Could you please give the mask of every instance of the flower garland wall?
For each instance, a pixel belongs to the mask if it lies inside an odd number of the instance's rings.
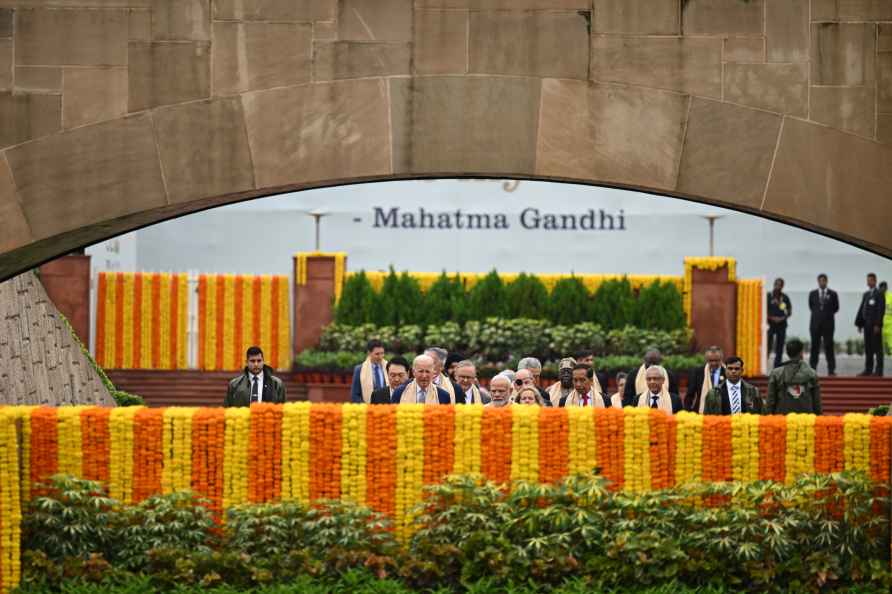
[[[198,277],[198,368],[205,370],[238,370],[244,366],[245,352],[249,346],[256,345],[262,349],[267,364],[276,369],[285,369],[291,365],[289,286],[288,276],[252,275],[215,275],[203,274]]]
[[[405,540],[412,534],[414,509],[424,499],[424,485],[435,484],[451,473],[479,473],[494,481],[552,482],[570,474],[599,469],[612,488],[638,493],[697,481],[760,480],[792,481],[801,473],[862,470],[879,483],[889,483],[892,418],[853,414],[842,417],[816,417],[811,415],[710,417],[684,412],[672,417],[647,409],[543,408],[517,405],[500,409],[471,406],[448,407],[415,405],[386,406],[314,404],[304,402],[281,405],[260,404],[247,408],[196,408],[2,407],[0,415],[0,586],[7,589],[18,582],[21,504],[42,493],[39,486],[58,471],[105,482],[112,496],[130,504],[155,494],[190,489],[206,498],[219,521],[227,508],[244,503],[289,500],[306,503],[320,499],[340,499],[367,505],[393,517],[396,535]]]
[[[97,289],[95,359],[103,367],[113,369],[183,369],[187,367],[187,345],[188,287],[186,274],[137,273],[119,273],[103,272],[98,275]]]
[[[746,363],[746,375],[759,375],[763,374],[762,365],[762,345],[763,283],[761,279],[742,279],[737,282],[737,315],[736,346],[737,353]]]
[[[309,258],[330,257],[334,259],[335,266],[334,277],[334,291],[335,301],[339,300],[347,274],[346,271],[346,260],[347,256],[345,252],[325,252],[315,251],[313,252],[300,252],[295,255],[295,281],[298,286],[306,285],[308,277],[307,274],[307,263]]]

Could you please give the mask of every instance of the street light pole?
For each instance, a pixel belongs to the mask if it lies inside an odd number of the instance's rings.
[[[315,231],[315,251],[320,251],[321,239],[321,219],[329,214],[324,212],[318,211],[312,211],[308,213],[314,219]]]
[[[714,231],[715,221],[723,217],[723,215],[701,215],[701,217],[707,220],[709,224],[709,256],[712,257],[714,256]]]

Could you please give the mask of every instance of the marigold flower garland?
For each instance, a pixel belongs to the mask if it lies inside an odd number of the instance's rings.
[[[424,441],[423,416],[426,405],[415,404],[399,405],[396,410],[397,462],[394,526],[397,537],[405,541],[409,538],[413,516],[412,511],[421,499],[424,475]]]
[[[598,455],[600,451],[595,436],[595,428],[594,409],[590,407],[566,407],[562,409],[565,413],[567,418],[568,446],[568,466],[570,474],[577,474],[591,471],[598,466]]]
[[[482,473],[481,432],[483,411],[486,409],[481,405],[467,405],[455,407],[454,472],[458,474],[475,474]]]
[[[17,423],[19,415],[14,408],[2,407],[0,411],[0,590],[7,591],[20,583],[21,509],[22,505],[20,484],[28,479],[20,475]]]
[[[512,414],[512,427],[511,444],[512,448],[510,477],[512,481],[539,482],[539,414],[541,410],[539,406],[516,405],[510,407]]]
[[[623,410],[608,408],[593,410],[593,423],[595,430],[594,440],[597,444],[596,449],[597,458],[596,463],[601,470],[601,474],[610,482],[610,488],[614,490],[623,489],[625,482],[625,415]]]
[[[134,429],[135,415],[145,407],[136,406],[111,409],[109,416],[110,446],[109,451],[109,496],[127,504],[133,503],[134,470]]]
[[[814,472],[815,462],[815,416],[804,414],[791,414],[786,417],[787,432],[785,466],[785,480],[786,484],[792,484],[799,475]]]
[[[367,437],[367,411],[369,406],[365,404],[344,404],[342,411],[343,416],[342,425],[341,489],[341,499],[361,505],[366,504],[367,485],[366,481]]]
[[[227,509],[232,506],[244,504],[249,502],[247,481],[248,475],[248,458],[250,419],[251,414],[249,408],[226,408],[225,413],[224,455],[223,476],[223,508]]]
[[[396,430],[396,405],[376,405],[368,408],[366,430],[367,446],[366,479],[366,504],[377,512],[388,514],[391,518],[395,516],[397,447]],[[462,408],[483,408],[482,407],[456,407],[456,417],[460,416]]]
[[[424,410],[424,472],[423,483],[427,485],[440,483],[444,477],[452,473],[454,462],[455,407],[427,406]]]
[[[312,407],[310,413],[310,457],[312,463],[310,470],[310,501],[321,499],[339,499],[341,492],[342,406],[333,404],[319,404]]]
[[[892,418],[884,416],[885,417],[872,416],[870,420],[869,436],[870,450],[869,454],[870,468],[870,476],[876,482],[888,485],[890,478],[890,467],[889,463],[890,455],[890,433],[892,433]]]
[[[39,407],[34,409],[31,414],[31,431],[30,462],[31,496],[36,497],[45,495],[47,491],[45,487],[51,477],[58,472],[58,409],[49,407]]]
[[[38,407],[33,405],[26,405],[24,406],[8,407],[0,410],[5,410],[13,415],[20,436],[19,445],[20,449],[19,454],[19,463],[20,467],[19,474],[21,487],[20,492],[21,502],[26,503],[30,501],[31,485],[30,477],[31,449],[31,414]]]
[[[783,482],[786,477],[785,469],[786,449],[786,433],[787,429],[786,416],[760,416],[759,421],[759,479]]]
[[[508,483],[511,477],[512,459],[512,427],[513,423],[512,410],[513,406],[499,408],[485,408],[481,422],[481,472],[490,480],[497,483]]]
[[[559,481],[568,474],[569,462],[569,421],[567,408],[559,408],[545,407],[540,410],[538,431],[539,435],[539,481],[543,483],[553,483]],[[589,418],[588,423],[589,427],[594,428],[593,420]]]
[[[169,408],[164,411],[162,435],[162,462],[161,489],[162,493],[170,493],[191,490],[192,464],[192,418],[198,409],[192,408]]]
[[[110,415],[113,409],[98,407],[89,407],[81,410],[81,430],[82,438],[81,449],[83,453],[82,470],[84,478],[101,482],[107,485],[109,481],[110,467],[109,468],[111,438],[110,433]]]
[[[151,496],[161,492],[161,481],[164,457],[163,452],[163,431],[165,408],[143,408],[134,415],[133,458],[133,468],[134,472],[133,489],[133,501],[137,503]]]
[[[675,479],[676,485],[699,482],[703,480],[703,426],[704,416],[684,411],[676,415],[676,456]]]
[[[857,470],[869,472],[870,468],[869,458],[870,452],[870,415],[858,413],[850,413],[843,416],[844,428],[844,456],[845,470]]]
[[[283,407],[282,428],[282,498],[293,500],[306,504],[310,501],[309,477],[310,457],[310,412],[311,406],[309,402],[286,403]]]
[[[624,424],[624,490],[634,493],[642,493],[651,489],[650,423],[650,408],[631,407],[625,409]]]
[[[674,433],[674,417],[666,414],[661,411],[651,410],[649,417],[649,436],[650,474],[651,489],[660,489],[672,486],[673,482],[670,478],[670,442],[669,438],[670,432]]]
[[[815,420],[815,472],[828,473],[841,472],[844,468],[843,421],[842,417],[819,416]]]
[[[225,410],[217,408],[204,408],[196,411],[192,418],[192,453],[191,484],[193,492],[210,501],[209,507],[217,521],[221,521],[223,516],[223,481],[225,430]]]
[[[740,414],[731,416],[731,461],[733,481],[756,481],[759,477],[759,449],[758,445],[759,439],[759,416],[750,414]]]
[[[251,405],[248,469],[248,496],[251,503],[259,503],[277,500],[281,495],[281,471],[282,455],[281,446],[282,424],[282,407],[278,405],[260,403]]]
[[[748,374],[757,375],[762,374],[762,357],[761,353],[762,343],[763,284],[761,279],[737,280],[737,354],[746,361]]]

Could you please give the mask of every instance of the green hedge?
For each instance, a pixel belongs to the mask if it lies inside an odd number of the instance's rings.
[[[571,276],[558,280],[550,294],[538,276],[522,273],[506,284],[494,269],[468,291],[457,275],[449,277],[444,271],[425,293],[406,271],[398,275],[392,266],[379,291],[374,290],[364,271],[349,277],[345,282],[341,297],[335,308],[335,321],[341,324],[356,325],[371,323],[392,326],[415,324],[439,325],[448,322],[463,324],[470,319],[480,321],[493,317],[544,319],[554,324],[569,325],[585,322],[597,323],[608,330],[633,325],[649,329],[673,330],[686,327],[681,294],[674,283],[655,281],[636,292],[627,278],[604,281],[594,294],[589,293],[579,278]]]
[[[133,591],[177,590],[226,586],[233,591],[314,581],[348,588],[340,592],[547,592],[559,587],[571,592],[664,588],[768,592],[887,592],[892,583],[889,561],[889,501],[864,474],[850,473],[803,476],[790,485],[769,482],[692,485],[641,494],[608,491],[605,481],[594,475],[573,476],[553,485],[517,483],[508,491],[477,476],[454,476],[430,488],[414,519],[414,533],[408,543],[396,542],[388,519],[366,508],[337,502],[260,504],[231,509],[224,524],[217,526],[200,502],[183,493],[155,497],[131,507],[109,499],[99,483],[56,476],[48,495],[34,499],[24,517],[23,591],[51,591],[87,583],[144,584]]]

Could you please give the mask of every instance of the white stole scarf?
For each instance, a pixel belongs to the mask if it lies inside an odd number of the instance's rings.
[[[580,406],[583,397],[574,389],[567,397],[565,403],[565,407],[571,407]],[[592,390],[592,395],[590,398],[590,407],[597,408],[604,408],[603,398],[600,392]]]
[[[559,402],[563,395],[562,392],[562,387],[560,381],[558,380],[549,387],[547,391],[548,395],[553,407],[559,406]],[[573,391],[571,388],[571,392]]]
[[[449,393],[451,403],[455,405],[456,397],[454,388],[450,379],[445,374],[441,373],[439,377],[439,387]],[[433,381],[431,385],[437,386]]]
[[[470,392],[470,398],[465,392],[466,404],[482,404],[482,398],[479,390],[477,386],[472,384]]]
[[[415,380],[413,380],[407,384],[401,395],[400,404],[417,404],[418,386]],[[432,382],[428,387],[425,394],[425,404],[432,404],[436,405],[440,404],[437,388]]]
[[[623,396],[621,393],[617,392],[610,397],[611,402],[611,406],[614,408],[623,409],[622,401],[623,403]]]
[[[712,381],[712,373],[707,362],[704,368],[704,380],[701,389],[699,403],[699,408],[698,412],[703,415],[705,408],[706,397],[710,390],[714,387]]]
[[[646,366],[642,364],[639,369],[637,373],[634,381],[635,393],[640,394],[643,392],[648,391],[646,380]]]
[[[360,374],[360,384],[363,400],[367,405],[370,401],[371,395],[374,390],[374,382],[373,365],[368,357],[361,365]],[[380,365],[382,372],[382,378],[384,382],[383,388],[387,386],[387,379],[384,373],[387,363],[385,359]]]
[[[668,390],[668,373],[662,368],[662,373],[664,381],[659,396],[658,405],[658,409],[670,415],[673,414],[672,400]],[[650,408],[651,394],[648,387],[643,392],[639,393],[638,403],[638,407]]]

